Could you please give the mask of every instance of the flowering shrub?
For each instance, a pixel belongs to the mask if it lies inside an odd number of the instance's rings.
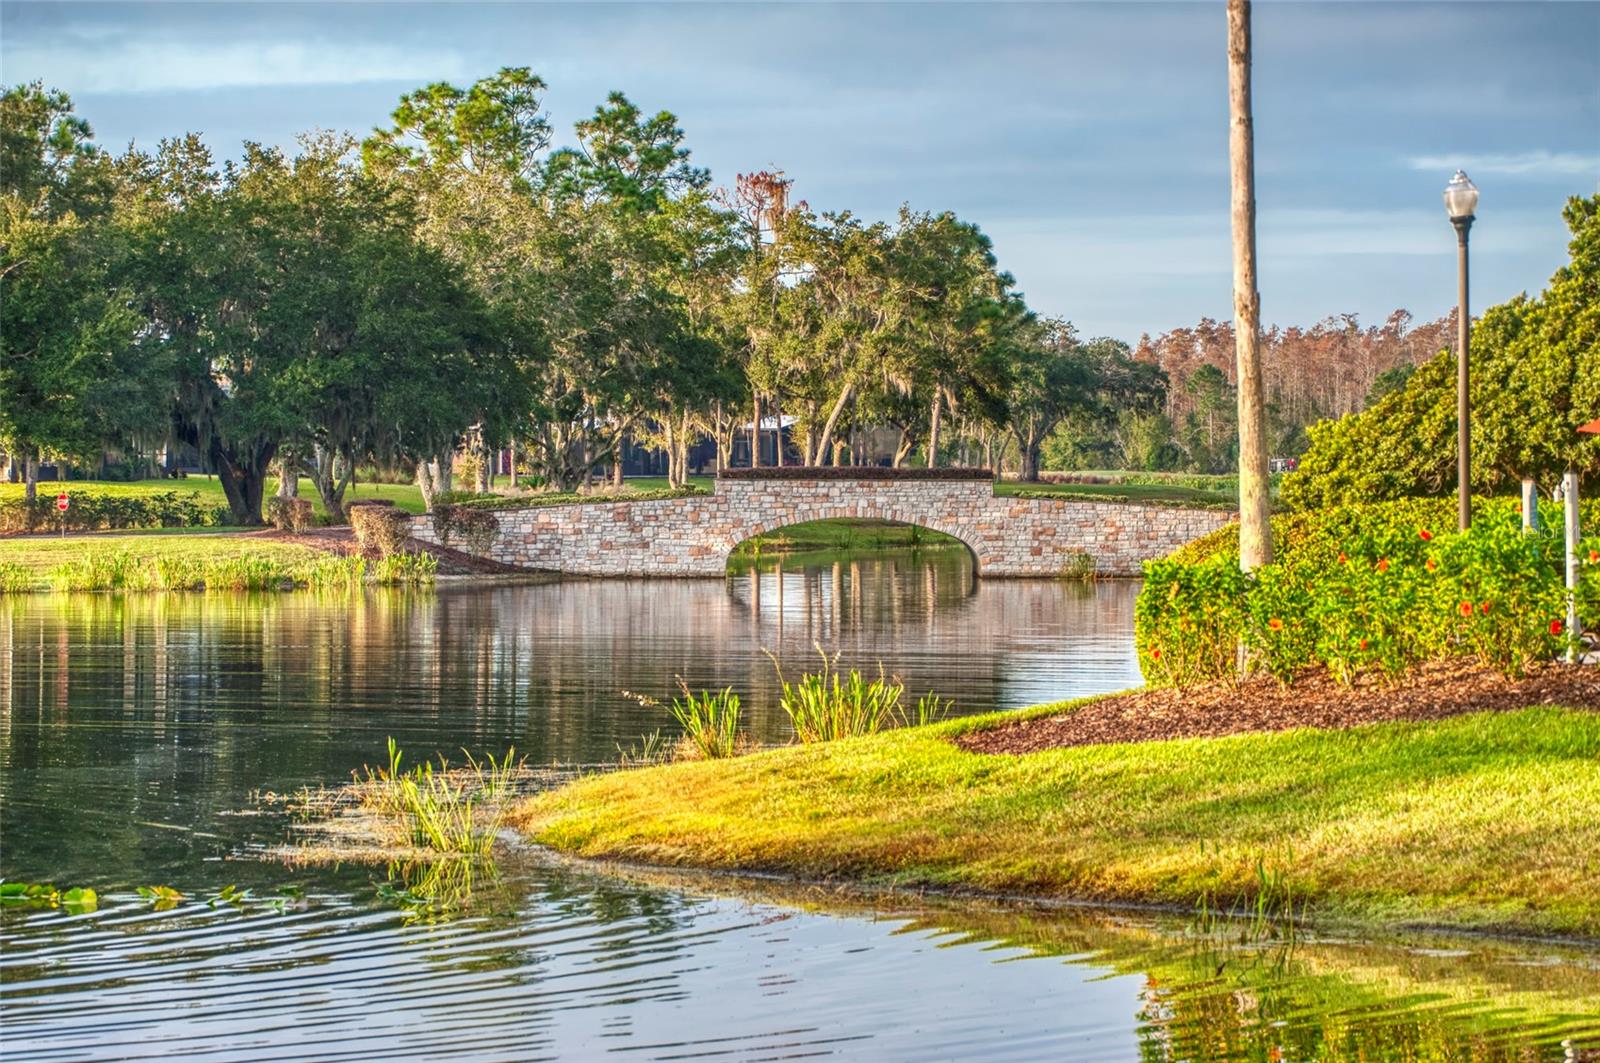
[[[1189,566],[1171,561],[1152,561],[1145,565],[1145,583],[1135,607],[1136,645],[1143,674],[1152,685],[1181,686],[1237,675],[1238,647],[1245,623],[1249,579],[1224,557]]]
[[[1337,522],[1322,514],[1301,514],[1277,561],[1248,576],[1238,573],[1234,553],[1218,548],[1196,561],[1181,556],[1146,565],[1146,583],[1136,606],[1136,637],[1143,674],[1151,685],[1178,685],[1233,676],[1239,645],[1247,647],[1252,665],[1287,683],[1306,668],[1321,666],[1346,685],[1367,672],[1395,678],[1424,661],[1464,653],[1509,676],[1520,675],[1536,662],[1554,657],[1566,646],[1563,542],[1559,527],[1529,534],[1511,506],[1485,506],[1468,533],[1455,532],[1453,515],[1422,499],[1393,504],[1346,508]],[[1579,615],[1587,623],[1600,622],[1600,542],[1581,548],[1582,575]]]

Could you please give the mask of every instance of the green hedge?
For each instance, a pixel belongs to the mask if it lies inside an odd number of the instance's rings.
[[[1050,499],[1079,502],[1152,505],[1173,508],[1211,510],[1223,512],[1237,511],[1237,505],[1233,500],[1221,501],[1151,497],[1134,499],[1131,495],[1055,489],[1016,488],[1008,490],[1003,497]]]
[[[63,527],[73,531],[222,526],[230,521],[229,509],[209,501],[199,492],[164,491],[146,495],[116,494],[69,490],[69,508],[64,514],[57,512],[54,495],[39,495],[31,505],[22,497],[0,500],[0,532],[53,532]]]
[[[1274,518],[1277,561],[1248,576],[1237,570],[1237,527],[1209,535],[1166,559],[1145,565],[1146,581],[1136,605],[1136,640],[1142,671],[1151,685],[1181,685],[1235,677],[1242,648],[1254,666],[1288,683],[1305,670],[1323,666],[1342,683],[1372,672],[1394,678],[1426,660],[1467,653],[1507,675],[1519,675],[1535,662],[1554,657],[1566,647],[1562,536],[1555,506],[1544,512],[1546,531],[1523,533],[1514,502],[1492,501],[1479,506],[1470,532],[1456,533],[1453,500],[1409,499],[1398,502],[1346,507]],[[1580,616],[1588,626],[1600,620],[1600,540],[1590,539],[1581,550]]]
[[[683,488],[662,488],[616,492],[588,493],[568,492],[515,496],[453,492],[436,498],[436,505],[449,505],[490,510],[511,510],[573,504],[601,504],[668,499],[699,496],[709,494],[705,490],[691,486]]]

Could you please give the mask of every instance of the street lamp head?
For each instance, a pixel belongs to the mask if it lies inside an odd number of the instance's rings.
[[[1444,202],[1450,217],[1454,220],[1470,218],[1474,216],[1479,194],[1476,187],[1462,170],[1458,170],[1449,182],[1443,194]]]

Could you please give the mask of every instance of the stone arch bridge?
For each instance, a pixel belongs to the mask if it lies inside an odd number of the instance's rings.
[[[1142,561],[1158,557],[1233,520],[1231,512],[1165,505],[996,496],[991,473],[981,470],[850,468],[730,470],[717,479],[714,494],[663,499],[589,502],[497,510],[500,530],[487,556],[496,561],[524,568],[593,576],[722,576],[730,553],[745,539],[796,523],[835,518],[869,518],[917,525],[958,538],[972,551],[980,576],[1053,577],[1080,554],[1090,555],[1099,574],[1137,576]],[[439,542],[431,519],[423,515],[413,522],[413,535],[421,541]]]

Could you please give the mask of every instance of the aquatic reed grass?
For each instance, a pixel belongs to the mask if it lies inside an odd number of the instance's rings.
[[[362,807],[390,820],[409,844],[444,854],[487,855],[499,830],[505,801],[513,795],[515,774],[522,768],[512,748],[500,760],[489,754],[482,762],[467,754],[467,768],[453,770],[441,754],[437,767],[429,760],[408,769],[402,768],[403,753],[393,738],[388,739],[388,767],[368,768],[356,779]]]
[[[805,673],[793,684],[785,678],[776,657],[770,653],[780,684],[780,706],[789,718],[799,741],[803,743],[821,742],[876,733],[904,719],[900,706],[905,693],[904,685],[881,674],[869,682],[856,668],[843,673],[837,666],[839,654],[830,656],[818,646],[823,668],[819,673]]]
[[[698,759],[719,759],[735,755],[739,745],[740,698],[729,687],[717,692],[702,691],[696,696],[680,678],[683,697],[672,700],[671,713],[684,730],[682,749]]]

